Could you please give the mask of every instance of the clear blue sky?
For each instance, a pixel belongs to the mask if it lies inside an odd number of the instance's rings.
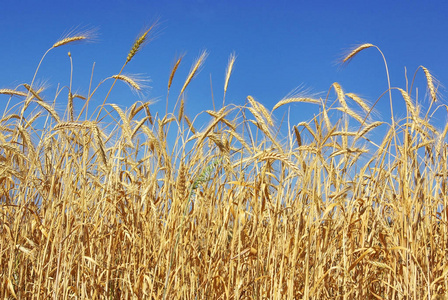
[[[251,95],[269,109],[297,86],[302,85],[314,92],[323,92],[323,98],[333,82],[339,82],[345,91],[357,93],[373,103],[387,88],[386,75],[381,57],[375,49],[368,49],[358,55],[347,67],[340,69],[335,63],[350,47],[367,42],[380,46],[388,61],[392,85],[405,88],[404,68],[407,67],[410,81],[419,64],[425,66],[444,84],[448,84],[448,3],[444,1],[226,1],[187,0],[179,1],[84,1],[22,1],[4,0],[1,5],[0,18],[0,88],[14,88],[21,83],[30,82],[40,58],[51,45],[70,29],[77,26],[93,27],[99,29],[96,43],[69,45],[51,51],[43,64],[37,78],[48,85],[47,99],[52,99],[57,84],[68,85],[70,68],[67,52],[71,51],[74,63],[74,90],[87,95],[92,65],[95,61],[94,85],[104,78],[118,73],[134,40],[145,25],[149,25],[156,19],[160,20],[156,36],[127,66],[124,73],[143,73],[151,79],[149,91],[145,99],[161,99],[152,110],[164,113],[167,80],[174,61],[179,54],[186,54],[176,77],[170,102],[174,103],[192,63],[201,50],[207,49],[210,53],[204,67],[187,91],[187,112],[192,115],[205,109],[211,109],[210,78],[211,73],[216,102],[221,103],[224,74],[229,54],[234,51],[237,56],[226,99],[227,103],[244,104],[247,95]],[[129,107],[138,98],[130,92],[124,84],[119,85],[108,101]],[[291,106],[292,123],[303,122],[309,105],[295,104]],[[388,120],[388,100],[385,96],[377,106],[384,119]],[[421,97],[426,93],[423,71],[417,75]],[[92,102],[93,106],[100,104],[103,98],[99,97]],[[399,94],[394,92],[394,101],[401,102]],[[397,110],[396,115],[404,116],[405,112]],[[6,102],[7,97],[2,95],[1,100]],[[65,95],[58,100],[64,103]]]

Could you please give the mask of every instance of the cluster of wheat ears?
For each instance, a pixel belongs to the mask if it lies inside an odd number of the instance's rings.
[[[221,108],[202,112],[210,117],[210,123],[201,125],[198,117],[189,118],[184,111],[184,92],[206,59],[206,51],[195,61],[181,89],[172,113],[151,115],[149,102],[137,101],[126,110],[106,101],[116,81],[123,81],[136,91],[142,88],[138,81],[121,72],[152,34],[152,26],[135,41],[120,72],[106,79],[84,96],[72,92],[71,84],[57,92],[69,91],[63,115],[55,109],[56,98],[49,101],[34,83],[39,66],[30,84],[23,84],[14,89],[0,89],[1,102],[9,99],[0,122],[0,298],[5,299],[89,298],[130,299],[442,299],[448,291],[447,131],[448,124],[440,130],[430,123],[433,112],[447,107],[439,102],[436,81],[425,67],[420,67],[426,79],[430,105],[424,114],[411,88],[397,88],[389,86],[377,101],[390,101],[392,117],[389,123],[372,120],[373,107],[354,93],[345,93],[338,83],[332,84],[325,99],[294,94],[278,102],[271,111],[248,95],[245,106],[223,104]],[[273,116],[279,107],[298,102],[314,103],[319,111],[312,120],[286,125],[289,132],[282,134]],[[114,82],[101,104],[89,115],[89,103],[106,80]],[[56,43],[44,54],[70,43],[90,39],[88,32],[67,36]],[[393,118],[393,103],[404,101],[407,112],[402,119]],[[342,59],[345,64],[366,48],[380,49],[373,44],[362,44]],[[236,57],[231,54],[224,82],[224,96]],[[167,101],[172,82],[183,57],[179,57],[175,63],[168,81]],[[379,142],[371,138],[378,129],[383,133]],[[84,103],[81,110],[74,110],[74,100]],[[399,97],[391,101],[394,89]]]

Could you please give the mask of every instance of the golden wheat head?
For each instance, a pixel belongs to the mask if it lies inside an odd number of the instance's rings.
[[[143,78],[137,74],[129,75],[131,74],[119,74],[117,75],[113,75],[112,78],[122,81],[128,85],[132,90],[136,92],[140,92],[145,88],[146,88],[145,82],[149,81],[150,80],[146,79]]]
[[[181,90],[180,95],[182,95],[186,88],[194,77],[199,71],[199,70],[205,61],[208,55],[208,52],[204,50],[200,55],[193,65],[187,77]]]
[[[88,30],[84,30],[77,32],[76,31],[76,30],[70,32],[64,36],[59,40],[55,43],[53,45],[51,48],[56,48],[70,43],[82,41],[92,41],[96,38],[97,34],[96,30],[94,29],[86,29]]]
[[[236,59],[236,57],[235,53],[231,53],[226,70],[225,76],[224,93],[224,94],[226,93],[229,81],[233,68],[234,63]]]
[[[432,99],[432,101],[436,102],[437,100],[437,96],[436,91],[434,85],[434,78],[431,74],[428,69],[422,66],[421,67],[425,74],[427,81],[428,88]]]
[[[135,55],[136,53],[140,51],[145,44],[149,41],[149,37],[148,35],[152,29],[156,26],[156,23],[155,23],[152,25],[137,38],[134,43],[130,51],[129,52],[126,61],[125,65],[126,64],[131,61],[131,60]]]
[[[366,43],[359,46],[358,46],[350,51],[349,54],[344,57],[341,62],[343,64],[349,63],[358,53],[366,49],[373,47],[375,47],[375,45],[368,43]]]
[[[0,94],[3,94],[13,96],[17,96],[26,97],[27,95],[28,94],[23,92],[10,89],[0,89]]]

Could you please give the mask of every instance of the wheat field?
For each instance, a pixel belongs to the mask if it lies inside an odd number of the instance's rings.
[[[370,104],[354,93],[345,92],[339,82],[332,83],[325,98],[296,94],[281,100],[270,110],[248,94],[245,106],[222,103],[195,116],[187,116],[183,94],[208,57],[205,51],[194,61],[178,95],[170,96],[172,82],[181,80],[175,76],[178,66],[185,63],[183,57],[177,58],[168,81],[166,113],[153,113],[150,101],[136,101],[126,109],[106,101],[118,81],[137,91],[143,88],[137,79],[122,72],[143,46],[152,32],[152,26],[134,42],[119,73],[109,76],[85,95],[75,93],[70,86],[61,90],[54,99],[45,97],[44,89],[36,84],[39,65],[32,81],[12,89],[0,88],[0,100],[7,105],[0,121],[0,298],[5,299],[406,299],[445,299],[448,292],[448,217],[447,124],[439,128],[432,121],[433,112],[448,110],[439,98],[437,82],[426,67],[420,67],[415,74],[425,79],[429,97],[428,105],[421,104],[410,88],[391,87],[386,59],[382,56],[389,86],[377,102]],[[278,120],[278,108],[313,103],[319,111],[312,119],[293,123]],[[389,102],[393,117],[393,105],[400,101],[405,104],[404,117],[382,121],[374,111],[378,101]],[[72,34],[56,42],[44,55],[68,44],[90,39],[90,32]],[[100,86],[111,82],[110,89],[100,105],[92,109],[90,102]],[[376,45],[363,44],[347,54],[341,63],[347,63],[368,48],[381,52]],[[226,94],[236,57],[231,54],[222,91]],[[168,112],[168,102],[177,104]],[[81,103],[82,109],[75,109],[74,103]]]

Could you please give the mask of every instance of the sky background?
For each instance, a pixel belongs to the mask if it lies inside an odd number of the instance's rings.
[[[426,66],[443,85],[448,83],[448,17],[448,1],[244,1],[208,1],[204,0],[164,1],[84,1],[23,1],[3,0],[0,15],[0,88],[14,88],[23,83],[30,82],[40,59],[47,49],[73,28],[95,28],[98,35],[94,43],[72,44],[52,50],[44,61],[37,76],[38,82],[46,82],[45,98],[52,101],[57,85],[69,85],[70,63],[66,52],[71,51],[74,67],[73,89],[82,95],[87,95],[93,62],[95,65],[93,87],[105,78],[119,72],[134,41],[143,28],[158,19],[159,25],[151,42],[133,58],[123,72],[129,74],[138,73],[148,77],[150,89],[142,96],[135,95],[122,83],[118,83],[108,100],[125,108],[137,100],[160,100],[150,110],[164,114],[168,77],[176,58],[181,54],[185,56],[174,79],[169,106],[174,104],[192,64],[202,50],[207,50],[209,55],[201,72],[190,85],[186,93],[186,112],[191,116],[212,107],[210,79],[216,103],[222,103],[224,74],[230,52],[237,55],[225,102],[243,105],[250,94],[269,109],[298,86],[324,98],[333,82],[338,82],[346,92],[356,93],[373,103],[387,88],[386,74],[382,58],[376,49],[363,50],[347,67],[339,67],[337,61],[354,46],[365,43],[375,44],[381,49],[387,60],[392,85],[406,89],[405,66],[410,82],[419,65]],[[318,109],[311,104],[294,104],[289,106],[292,124],[308,120]],[[420,69],[415,86],[419,89],[419,101],[428,104],[424,75]],[[383,120],[390,121],[388,97],[383,97],[376,107]],[[407,115],[399,93],[394,91],[395,114],[400,117]],[[112,81],[102,87],[91,103],[91,108],[100,105]],[[63,111],[67,93],[58,98],[58,108]],[[443,113],[436,121],[443,125],[447,118]],[[0,96],[2,110],[9,97]],[[287,107],[274,116],[280,120]],[[442,98],[446,98],[446,91],[440,90]],[[330,99],[337,98],[332,91]]]

